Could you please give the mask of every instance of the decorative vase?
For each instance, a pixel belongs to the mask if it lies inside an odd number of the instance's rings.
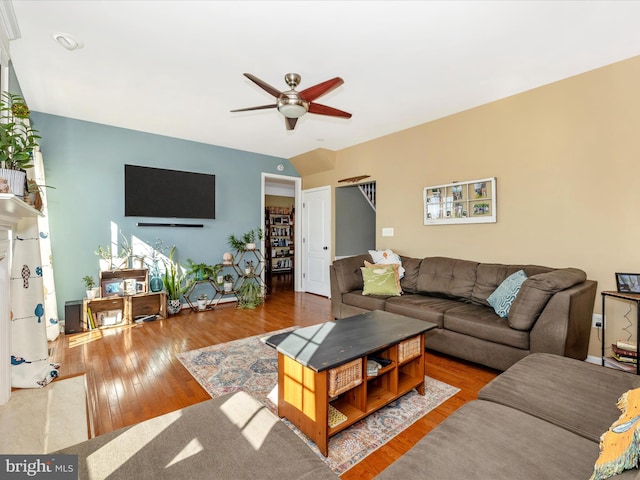
[[[246,250],[249,251],[254,251],[256,248],[256,243],[247,243],[245,246]]]
[[[26,172],[20,170],[4,169],[0,168],[0,178],[6,179],[10,190],[14,195],[23,198],[24,196],[24,191],[26,176]]]
[[[225,282],[223,287],[225,292],[231,292],[233,288],[233,283],[231,282]]]
[[[223,264],[226,265],[231,265],[233,260],[233,256],[231,253],[227,252],[223,254]]]
[[[149,288],[151,292],[158,292],[162,290],[164,286],[159,270],[157,262],[155,260],[152,269],[152,275],[149,281]]]
[[[181,304],[179,299],[169,299],[167,303],[167,310],[169,314],[175,314],[179,312],[181,308]]]
[[[93,288],[91,289],[87,289],[86,292],[87,299],[93,299],[96,297],[96,293],[94,289]]]
[[[163,282],[161,277],[159,276],[153,275],[149,282],[149,287],[152,293],[153,292],[160,292],[163,288]]]

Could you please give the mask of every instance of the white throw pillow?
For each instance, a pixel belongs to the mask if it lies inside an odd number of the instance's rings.
[[[389,249],[384,250],[369,250],[368,252],[371,256],[374,264],[398,264],[399,266],[398,271],[400,280],[404,277],[405,270],[402,266],[402,264],[400,256]]]

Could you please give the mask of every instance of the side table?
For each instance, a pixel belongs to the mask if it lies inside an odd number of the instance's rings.
[[[604,367],[606,358],[605,353],[605,347],[606,343],[605,339],[606,335],[606,317],[605,300],[608,298],[613,298],[626,301],[634,302],[636,305],[637,314],[636,323],[636,348],[640,337],[640,294],[628,293],[623,293],[615,291],[601,291],[602,299],[602,319],[601,352],[601,362]],[[635,367],[636,376],[640,374],[640,363],[636,362]]]

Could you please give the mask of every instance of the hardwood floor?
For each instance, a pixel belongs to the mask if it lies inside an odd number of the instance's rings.
[[[175,357],[176,353],[294,326],[306,326],[331,320],[330,301],[324,297],[294,292],[285,287],[278,287],[276,282],[268,302],[254,310],[235,309],[235,303],[221,304],[215,310],[201,313],[184,310],[179,314],[166,319],[119,328],[101,330],[59,337],[53,344],[53,360],[61,364],[59,375],[63,378],[85,373],[87,378],[90,418],[94,435],[99,435],[211,398]],[[372,478],[398,458],[441,421],[463,404],[476,398],[479,390],[498,373],[492,370],[428,352],[425,370],[425,374],[462,389],[459,393],[431,412],[343,475],[344,480]]]

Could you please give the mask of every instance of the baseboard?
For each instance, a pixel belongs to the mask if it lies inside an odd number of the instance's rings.
[[[598,356],[588,355],[586,359],[585,358],[585,362],[601,365],[602,363],[601,357]]]

